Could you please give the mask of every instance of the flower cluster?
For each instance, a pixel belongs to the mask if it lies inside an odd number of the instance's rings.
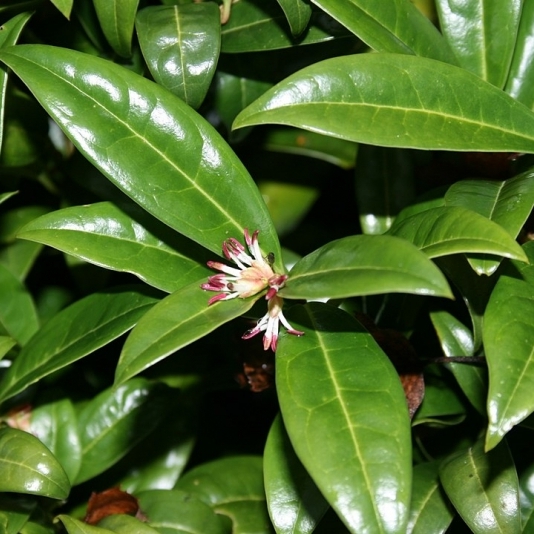
[[[246,248],[236,238],[229,238],[223,244],[223,252],[226,258],[234,263],[237,267],[230,267],[219,262],[209,261],[207,266],[221,272],[210,277],[207,283],[200,285],[203,290],[218,292],[208,300],[208,306],[216,302],[236,298],[247,298],[265,290],[268,303],[268,311],[258,322],[256,326],[245,333],[242,339],[249,339],[261,332],[265,332],[263,340],[264,349],[276,350],[280,322],[287,329],[288,333],[299,336],[305,333],[293,329],[282,313],[283,300],[277,293],[284,285],[288,277],[274,272],[270,257],[264,258],[259,247],[258,237],[259,231],[255,231],[251,236],[246,228],[244,233]]]

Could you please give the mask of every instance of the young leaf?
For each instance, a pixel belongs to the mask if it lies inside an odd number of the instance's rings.
[[[94,294],[80,300],[60,312],[43,326],[19,354],[0,382],[0,401],[10,398],[45,376],[74,362],[112,341],[134,326],[139,319],[158,300],[142,289],[127,287]]]
[[[442,62],[419,57],[393,54],[358,54],[330,59],[305,68],[282,81],[240,113],[234,123],[234,128],[271,123],[290,125],[349,140],[375,145],[444,150],[477,151],[534,152],[534,113],[500,90],[467,71]],[[477,94],[477,99],[466,99],[465,94]]]
[[[123,57],[130,57],[131,53],[131,45],[135,19],[139,0],[121,0],[121,2],[109,2],[109,0],[93,0],[94,5],[101,28],[109,44],[117,54]]]
[[[122,209],[113,203],[103,202],[95,204],[62,209],[39,218],[26,225],[17,236],[22,239],[27,239],[48,245],[79,258],[109,269],[132,273],[148,284],[164,291],[171,292],[210,273],[205,264],[204,251],[187,239],[170,231],[167,227],[140,210]]]
[[[65,18],[70,19],[70,17],[74,1],[75,0],[52,0],[52,2],[55,6],[62,14]]]
[[[315,4],[319,6],[351,31],[377,52],[390,52],[404,54],[411,54],[428,57],[450,63],[456,63],[454,56],[443,38],[429,20],[408,0],[391,0],[386,3],[373,0],[310,0]]]
[[[181,100],[156,84],[106,60],[70,50],[42,45],[23,45],[0,51],[0,59],[16,72],[67,135],[86,157],[115,184],[147,211],[171,227],[214,252],[219,253],[223,241],[229,237],[241,238],[245,229],[260,230],[260,239],[265,252],[274,252],[276,258],[280,258],[280,245],[264,202],[255,184],[239,159],[211,125]]]
[[[143,54],[152,75],[157,82],[168,89],[195,109],[199,107],[206,95],[215,71],[220,51],[220,12],[216,4],[211,1],[200,4],[187,4],[175,6],[156,6],[145,8],[138,13],[136,20],[136,29]]]
[[[312,12],[312,8],[308,0],[278,0],[278,2],[282,8],[285,14],[293,35],[297,37],[305,31],[309,22]]]
[[[292,325],[306,333],[301,338],[282,334],[276,354],[276,381],[281,411],[287,431],[298,457],[321,491],[351,532],[405,533],[408,516],[411,484],[411,461],[410,424],[405,396],[395,369],[369,333],[347,313],[326,304],[310,303],[305,306],[295,306],[286,313]]]
[[[286,298],[299,299],[337,298],[395,292],[452,297],[447,281],[437,267],[412,245],[406,241],[389,236],[374,236],[358,235],[344,238],[330,242],[297,262],[292,269],[285,287],[280,291],[280,295]]]
[[[11,492],[38,495],[56,499],[65,499],[68,495],[71,487],[68,478],[60,464],[51,452],[34,436],[24,431],[8,427],[0,428],[0,468],[2,472],[0,479],[0,492]]]

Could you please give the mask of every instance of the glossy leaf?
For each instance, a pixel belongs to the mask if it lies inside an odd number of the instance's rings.
[[[505,84],[514,51],[522,9],[523,0],[514,0],[504,3],[497,2],[490,0],[464,0],[460,2],[448,0],[437,0],[436,5],[439,16],[440,28],[446,38],[456,57],[460,66],[472,72],[481,78],[502,89]]]
[[[487,253],[522,261],[526,261],[526,257],[522,249],[506,230],[499,225],[471,210],[454,206],[446,206],[427,210],[411,217],[404,218],[399,222],[394,223],[388,234],[405,239],[413,244],[431,258],[458,253]]]
[[[198,108],[206,95],[215,71],[220,50],[220,11],[213,1],[200,4],[187,4],[175,6],[157,6],[145,8],[138,13],[136,20],[136,29],[143,54],[151,73],[155,80],[194,108]]]
[[[430,318],[438,336],[443,353],[448,357],[474,356],[474,345],[471,331],[452,315],[445,311],[439,311],[430,313]],[[486,402],[488,383],[487,371],[484,367],[466,363],[450,363],[448,366],[465,395],[481,415],[486,417]]]
[[[156,426],[168,415],[170,388],[138,378],[116,387],[105,390],[84,406],[78,417],[78,431],[82,448],[82,461],[76,480],[77,485],[103,472],[125,455],[136,444],[153,431]]]
[[[28,520],[37,503],[34,498],[17,495],[12,495],[4,493],[0,497],[0,528],[3,534],[20,534],[22,528]]]
[[[486,439],[486,449],[492,449],[512,427],[524,419],[534,411],[534,400],[531,394],[534,383],[534,356],[532,348],[534,344],[534,280],[534,266],[512,261],[509,266],[502,272],[489,301],[484,318],[484,327],[483,336],[489,375],[488,412],[489,422]],[[534,262],[534,243],[530,242],[524,248],[528,255],[530,262]]]
[[[398,213],[408,204],[414,200],[415,193],[414,189],[413,166],[410,151],[386,148],[366,145],[360,145],[356,170],[356,198],[361,226],[363,233],[372,235],[385,233],[390,227]]]
[[[20,281],[4,266],[0,264],[0,333],[8,335],[16,340],[20,345],[24,345],[38,329],[38,322],[35,307],[32,299],[29,293]]]
[[[506,443],[500,444],[495,450],[485,453],[483,441],[478,441],[475,445],[448,458],[442,464],[440,470],[440,479],[449,498],[464,521],[475,534],[517,533],[522,531],[519,510],[518,480],[513,460]]]
[[[162,533],[136,518],[125,514],[114,514],[106,517],[98,523],[99,527],[107,529],[112,532],[119,534],[160,534]]]
[[[395,369],[369,333],[347,313],[326,304],[310,303],[305,306],[295,306],[286,313],[293,327],[306,332],[301,338],[282,334],[276,355],[276,381],[281,411],[287,431],[297,455],[323,494],[351,532],[404,533],[408,516],[411,481],[410,423],[404,393]]]
[[[113,534],[113,531],[103,528],[89,525],[72,517],[65,515],[59,515],[58,519],[63,525],[68,534]]]
[[[505,181],[466,180],[457,182],[450,187],[445,196],[446,205],[464,207],[475,211],[500,225],[515,239],[519,234],[532,210],[534,203],[534,174],[527,172]],[[500,261],[490,258],[480,258],[476,257],[470,258],[470,262],[477,273],[491,275],[500,266]]]
[[[277,534],[292,534],[296,532],[307,534],[312,533],[329,506],[308,473],[301,464],[294,451],[280,416],[278,416],[271,427],[266,443],[264,455],[264,467],[265,487],[270,517],[276,530]]]
[[[178,482],[174,488],[190,493],[194,497],[209,505],[216,513],[227,516],[232,520],[233,525],[232,534],[244,534],[252,532],[260,534],[270,534],[272,530],[266,507],[263,481],[262,458],[254,456],[234,456],[202,464],[188,472]]]
[[[441,486],[438,475],[439,461],[433,461],[416,465],[413,470],[413,483],[409,524],[408,522],[407,534],[441,534],[446,532],[454,516],[452,508]]]
[[[2,474],[0,481],[0,492],[9,492],[39,495],[55,499],[64,499],[68,496],[70,489],[69,480],[63,469],[51,452],[35,437],[28,433],[14,428],[5,427],[0,429],[0,467]]]
[[[350,30],[372,48],[378,52],[390,52],[404,54],[413,54],[451,63],[456,62],[454,57],[443,38],[427,18],[408,0],[392,0],[386,4],[370,0],[311,0]]]
[[[221,48],[222,52],[231,53],[273,50],[291,47],[297,45],[311,44],[328,41],[338,37],[346,37],[350,35],[343,27],[338,25],[323,13],[319,12],[312,14],[308,29],[302,37],[296,39],[291,35],[285,15],[283,10],[273,2],[257,2],[253,0],[241,0],[232,6],[231,16],[227,24],[223,26],[221,33],[222,44]]]
[[[132,273],[148,284],[165,291],[171,292],[210,273],[205,264],[207,258],[199,248],[188,240],[169,232],[167,227],[148,216],[140,210],[122,209],[114,203],[103,202],[95,204],[68,208],[53,212],[26,225],[18,235],[19,238],[35,241],[51,246],[81,259],[109,269]]]
[[[30,88],[40,102],[84,155],[114,183],[147,211],[176,230],[216,253],[220,252],[223,241],[229,237],[242,238],[244,228],[260,230],[260,241],[263,248],[279,257],[279,243],[263,200],[246,169],[226,143],[207,122],[182,101],[160,86],[110,62],[70,50],[37,45],[22,45],[0,53],[0,59],[9,65]]]
[[[226,534],[228,531],[225,524],[217,514],[213,512],[209,505],[188,492],[175,490],[152,490],[138,493],[140,507],[148,519],[148,524],[161,534],[187,534],[191,533],[214,534]]]
[[[348,140],[377,145],[440,150],[534,152],[534,113],[498,89],[463,69],[434,60],[411,56],[392,54],[360,54],[330,59],[305,68],[281,82],[240,113],[234,123],[234,128],[271,123],[290,125]],[[477,94],[477,99],[466,99],[464,94]]]
[[[534,530],[534,465],[530,464],[522,473],[519,479],[519,491],[521,514],[523,526],[523,534],[532,534]]]
[[[17,194],[17,191],[11,191],[13,192],[8,192],[0,194],[0,204],[4,203],[6,201]]]
[[[312,7],[308,0],[277,0],[284,12],[291,29],[292,36],[298,36],[304,32],[309,22],[312,12]]]
[[[93,0],[93,2],[101,28],[109,44],[117,54],[123,57],[129,57],[131,54],[131,45],[135,19],[139,0],[122,0],[119,2],[109,2],[109,0]]]
[[[30,431],[53,453],[62,466],[70,481],[75,481],[81,462],[81,446],[77,428],[77,420],[72,402],[68,399],[62,399],[39,406],[32,411]]]
[[[65,18],[70,19],[70,17],[74,1],[75,0],[51,0],[52,2],[55,6],[65,17]]]
[[[300,299],[337,298],[395,292],[451,297],[450,289],[443,275],[432,262],[408,242],[389,236],[374,236],[356,235],[333,241],[306,256],[296,263],[290,272],[289,280],[280,292],[281,297]]]
[[[93,294],[78,301],[60,312],[44,326],[39,331],[24,348],[4,376],[0,384],[0,400],[6,400],[47,375],[72,363],[112,341],[130,329],[149,308],[154,305],[157,299],[132,286]]]
[[[530,0],[525,0],[522,4],[521,16],[515,46],[513,57],[505,89],[507,93],[531,109],[534,107],[534,95],[530,89],[534,81],[534,49],[532,46],[532,40],[534,37],[534,3]]]
[[[254,299],[235,299],[208,306],[209,295],[200,288],[200,280],[182,288],[164,299],[148,313],[142,319],[126,340],[117,366],[115,380],[118,385],[185,346],[206,335],[221,325],[243,314],[253,306]]]

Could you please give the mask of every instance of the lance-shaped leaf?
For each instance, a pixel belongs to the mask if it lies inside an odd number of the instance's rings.
[[[338,298],[394,292],[411,293],[438,296],[452,297],[447,281],[441,272],[424,254],[411,244],[404,240],[385,235],[374,236],[356,235],[333,241],[311,253],[297,262],[292,269],[285,287],[280,291],[280,295],[287,298],[299,299]]]
[[[241,315],[250,309],[254,303],[254,299],[235,299],[208,306],[209,295],[200,289],[201,280],[182,288],[164,299],[148,313],[144,316],[125,342],[116,371],[115,382],[120,384],[183,347],[206,335],[221,325]]]
[[[276,258],[280,258],[279,243],[264,202],[249,174],[235,154],[211,125],[181,100],[162,87],[130,71],[103,59],[70,50],[40,45],[22,45],[0,52],[0,60],[8,64],[27,85],[43,106],[85,156],[114,183],[147,211],[176,230],[216,253],[220,252],[222,242],[229,237],[241,238],[244,228],[260,231],[260,241],[265,252],[274,252]]]
[[[4,357],[9,351],[12,348],[16,345],[16,341],[12,338],[8,336],[0,336],[0,359]]]
[[[502,273],[489,300],[484,318],[483,338],[489,372],[488,414],[489,420],[486,439],[486,449],[492,449],[513,426],[520,422],[534,411],[534,400],[532,393],[534,382],[534,266],[512,261]],[[530,242],[524,247],[531,262],[534,262],[534,243]]]
[[[519,494],[517,474],[512,457],[506,443],[502,443],[495,450],[485,453],[482,439],[465,451],[454,454],[443,462],[440,468],[440,478],[447,495],[462,518],[475,534],[485,534],[516,533],[521,532],[521,522],[519,510]]]
[[[122,0],[119,2],[110,2],[107,0],[93,0],[93,2],[101,28],[109,44],[118,55],[128,58],[131,54],[131,47],[135,18],[139,0]]]
[[[148,295],[143,288],[126,287],[94,294],[80,300],[60,312],[47,322],[23,349],[19,354],[0,382],[0,400],[4,400],[16,394],[45,376],[74,362],[108,343],[133,327],[139,319],[158,300],[152,295]]]
[[[441,31],[446,38],[458,61],[459,65],[499,88],[503,88],[507,78],[514,51],[523,4],[523,0],[514,0],[503,3],[490,0],[464,0],[460,2],[445,0],[437,0],[436,5],[439,17]]]
[[[124,211],[109,201],[95,204],[68,208],[50,213],[31,222],[20,231],[17,237],[45,244],[84,260],[109,269],[132,273],[147,283],[163,291],[171,292],[210,273],[205,265],[206,259],[203,249],[182,236],[176,234],[167,227],[140,210],[131,210],[129,205]]]
[[[291,31],[294,36],[298,36],[303,33],[307,26],[312,13],[312,7],[308,0],[278,0],[279,5],[281,6],[285,14],[291,29]]]
[[[463,69],[434,60],[411,56],[391,54],[360,54],[329,59],[306,68],[285,79],[240,113],[234,123],[234,128],[269,123],[285,124],[350,140],[376,145],[446,150],[534,152],[534,113],[500,90]],[[477,99],[465,98],[465,94],[477,94]]]
[[[265,447],[264,456],[264,469],[265,487],[270,517],[276,530],[277,534],[292,534],[296,532],[303,534],[311,534],[329,507],[329,505],[295,454],[282,420],[279,414],[271,427]]]
[[[486,253],[514,259],[521,261],[527,261],[526,256],[518,243],[499,225],[471,210],[465,208],[453,206],[447,206],[430,209],[394,223],[388,233],[394,236],[400,237],[412,243],[431,258],[458,253]]]
[[[386,3],[372,0],[311,0],[345,26],[372,48],[379,52],[389,52],[405,54],[411,54],[433,58],[445,62],[456,63],[455,58],[444,39],[430,21],[408,0],[391,0]]]
[[[525,223],[532,210],[534,203],[534,174],[527,172],[505,181],[466,180],[454,183],[448,190],[445,196],[445,202],[447,206],[461,206],[477,212],[500,225],[515,239]],[[490,275],[500,266],[500,260],[476,256],[468,258],[476,273]]]
[[[145,8],[138,13],[136,20],[136,29],[143,54],[152,75],[157,82],[178,96],[195,109],[199,107],[207,92],[214,74],[220,50],[220,12],[216,3],[206,2],[199,4],[187,4],[175,6],[157,6]]]
[[[64,499],[69,495],[70,485],[68,478],[60,464],[51,452],[34,436],[21,430],[6,427],[0,429],[0,467],[2,474],[0,481],[0,492],[9,492],[39,495],[56,499]]]
[[[298,457],[321,491],[352,533],[405,533],[409,507],[411,482],[411,459],[410,424],[405,396],[395,369],[369,333],[347,313],[323,303],[310,303],[305,306],[292,307],[287,314],[292,325],[306,333],[300,338],[282,334],[276,355],[276,380],[280,406],[286,429]]]

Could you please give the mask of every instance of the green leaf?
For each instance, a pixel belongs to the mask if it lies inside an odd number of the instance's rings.
[[[162,534],[188,534],[192,533],[213,534],[226,534],[228,531],[225,524],[218,515],[213,512],[209,505],[187,492],[175,490],[150,490],[138,494],[140,507],[147,518],[148,524]]]
[[[410,293],[439,296],[452,297],[449,287],[444,276],[434,264],[411,244],[406,241],[389,236],[376,236],[356,235],[332,241],[298,261],[291,270],[288,281],[280,293],[282,297],[297,299],[340,298],[393,292]]]
[[[279,5],[281,6],[285,14],[291,29],[292,36],[298,36],[302,34],[307,27],[311,17],[312,12],[312,8],[308,0],[278,0]]]
[[[137,11],[139,0],[122,0],[119,2],[111,2],[108,0],[93,0],[93,2],[101,28],[109,44],[117,54],[123,57],[131,57],[131,47],[135,18]]]
[[[377,145],[440,150],[534,152],[534,113],[506,94],[466,70],[434,60],[411,56],[391,54],[359,54],[329,59],[306,68],[283,80],[248,107],[235,119],[234,128],[271,123],[290,125],[348,140]],[[477,99],[466,99],[465,94],[477,94]]]
[[[14,196],[19,192],[17,191],[11,191],[13,192],[8,192],[0,194],[0,204],[4,203],[6,201],[10,198]]]
[[[270,517],[276,530],[277,534],[292,534],[296,532],[303,534],[312,533],[329,506],[313,481],[296,456],[279,414],[272,425],[265,445],[264,460],[264,467],[265,487]]]
[[[522,473],[519,479],[519,490],[521,513],[523,528],[522,532],[525,534],[532,534],[534,530],[534,464],[530,464]]]
[[[134,287],[125,287],[94,294],[78,301],[60,312],[46,324],[39,331],[23,349],[6,373],[0,383],[0,400],[4,400],[13,396],[47,375],[72,363],[112,341],[134,326],[140,318],[158,300]]]
[[[520,422],[534,411],[534,399],[531,393],[534,386],[534,321],[534,265],[527,265],[512,261],[502,272],[488,303],[484,319],[483,338],[489,373],[488,412],[489,420],[486,439],[486,449],[492,449],[513,426]],[[534,243],[530,242],[524,248],[532,264],[534,260]]]
[[[395,218],[401,210],[414,200],[415,193],[412,158],[410,152],[400,149],[391,149],[367,145],[360,145],[358,153],[358,159],[356,169],[356,198],[361,227],[364,233],[373,235],[385,233],[391,226]]]
[[[157,6],[145,8],[138,13],[136,20],[136,29],[143,54],[152,75],[159,84],[165,87],[195,109],[199,107],[206,95],[215,71],[220,50],[220,12],[216,3],[206,2],[201,4],[187,4],[176,6]]]
[[[532,85],[534,82],[534,49],[532,46],[532,40],[534,37],[534,4],[530,1],[522,3],[521,17],[519,24],[519,29],[517,33],[515,47],[512,61],[506,84],[505,91],[520,102],[524,104],[531,109],[534,107],[534,95],[531,90]]]
[[[485,453],[483,441],[478,441],[475,445],[464,451],[454,454],[443,462],[440,469],[440,479],[449,498],[465,522],[475,534],[498,534],[507,533],[511,534],[521,532],[521,523],[519,511],[518,479],[513,460],[507,445],[503,443],[490,452]],[[474,514],[475,509],[480,512]]]
[[[0,336],[0,359],[4,357],[9,351],[10,349],[16,345],[16,341],[12,338],[8,336]]]
[[[232,534],[238,534],[254,533],[261,534],[270,534],[272,530],[267,511],[263,483],[262,458],[254,456],[235,456],[209,462],[196,467],[184,475],[175,486],[176,489],[188,492],[208,505],[218,514],[228,516],[232,521],[233,525]]]
[[[81,462],[81,446],[77,428],[77,419],[72,402],[66,398],[39,406],[32,411],[30,430],[55,456],[62,466],[70,481],[75,481]]]
[[[48,245],[81,259],[109,269],[132,273],[148,284],[165,291],[171,292],[210,273],[205,264],[206,258],[204,252],[198,247],[183,237],[170,232],[168,228],[138,209],[132,211],[131,206],[126,206],[122,209],[114,203],[104,202],[95,204],[68,208],[56,211],[31,222],[18,234],[18,238],[27,239]]]
[[[410,517],[408,523],[407,534],[441,534],[446,532],[454,516],[453,512],[447,498],[444,493],[440,483],[438,473],[439,461],[435,461],[416,465],[413,470],[413,482],[410,513]]]
[[[519,234],[532,210],[534,203],[534,175],[529,171],[502,182],[478,180],[466,180],[457,182],[450,187],[445,196],[446,205],[464,207],[475,211],[500,225],[515,239]],[[500,259],[495,259],[484,257],[474,257],[468,258],[476,273],[490,275],[494,273],[500,264]]]
[[[491,0],[463,0],[459,2],[452,2],[448,0],[437,0],[436,5],[439,18],[439,27],[446,38],[457,59],[460,66],[501,89],[505,86],[514,51],[523,4],[523,0],[513,0],[505,3],[495,2]]]
[[[38,495],[56,499],[64,499],[68,496],[70,489],[69,480],[63,469],[51,452],[35,437],[28,433],[17,429],[5,427],[0,429],[0,469],[2,473],[0,480],[0,492],[11,492]]]
[[[24,27],[29,20],[32,14],[27,12],[17,15],[7,22],[0,26],[0,49],[12,46],[16,43]],[[2,146],[4,127],[4,115],[6,91],[8,79],[7,70],[4,68],[0,68],[0,149]],[[10,196],[12,194],[6,193]]]
[[[56,518],[62,522],[68,534],[113,534],[113,532],[107,529],[89,525],[86,523],[78,520],[66,515],[60,515]]]
[[[390,52],[404,54],[411,54],[428,57],[450,63],[456,63],[454,56],[443,38],[429,20],[408,0],[391,0],[387,3],[370,0],[311,0],[349,29],[370,47],[379,52]]]
[[[20,345],[24,345],[38,329],[38,322],[35,307],[32,299],[29,293],[19,280],[4,266],[0,264],[0,333],[8,335],[16,340]]]
[[[17,495],[4,494],[0,495],[0,528],[3,534],[19,534],[19,533],[28,520],[37,503],[35,499]]]
[[[445,311],[439,311],[430,313],[430,318],[438,336],[443,352],[447,357],[462,356],[474,356],[474,350],[473,338],[471,331],[452,315]],[[488,384],[487,371],[484,367],[462,363],[451,363],[446,365],[455,377],[460,387],[471,403],[483,417],[486,417],[486,403]]]
[[[276,257],[280,257],[279,243],[263,200],[250,176],[239,159],[211,125],[182,101],[160,86],[108,61],[70,50],[39,45],[23,45],[0,52],[0,59],[8,64],[29,87],[43,106],[85,156],[114,183],[147,211],[171,227],[214,252],[219,253],[223,241],[229,237],[241,238],[245,229],[260,230],[260,240],[264,250],[274,252]]]
[[[255,299],[235,299],[208,305],[209,296],[205,291],[200,290],[200,281],[182,288],[164,299],[147,314],[142,319],[126,340],[116,369],[115,382],[119,384],[132,377],[183,347],[204,336],[221,325],[243,314],[251,308]]]
[[[411,458],[410,425],[406,401],[398,376],[390,361],[367,331],[347,313],[326,304],[310,303],[305,306],[295,306],[286,314],[293,326],[305,332],[301,338],[282,334],[276,354],[276,381],[281,411],[287,431],[297,455],[323,494],[351,532],[405,533],[408,516],[411,482]]]
[[[70,17],[74,1],[75,0],[51,0],[52,2],[55,6],[65,17],[65,18],[70,19]]]
[[[471,210],[454,206],[446,206],[431,209],[395,222],[388,233],[392,235],[405,239],[413,244],[431,258],[459,253],[486,253],[514,259],[521,261],[526,261],[526,256],[518,243],[499,225]]]
[[[76,480],[76,485],[101,473],[113,465],[140,441],[153,431],[156,426],[168,416],[169,398],[177,393],[159,383],[136,378],[118,387],[105,390],[84,406],[78,417],[78,432],[82,449],[82,461]]]
[[[253,0],[241,0],[232,6],[231,16],[227,24],[223,26],[221,33],[222,42],[221,47],[222,52],[232,53],[273,50],[328,41],[338,37],[346,37],[350,35],[343,27],[336,24],[332,24],[332,20],[323,13],[317,12],[311,15],[308,29],[304,35],[297,39],[291,35],[284,12],[273,2],[257,2]]]
[[[106,517],[98,523],[99,527],[107,529],[112,532],[120,534],[161,534],[161,530],[157,530],[136,518],[125,514],[115,514]]]

